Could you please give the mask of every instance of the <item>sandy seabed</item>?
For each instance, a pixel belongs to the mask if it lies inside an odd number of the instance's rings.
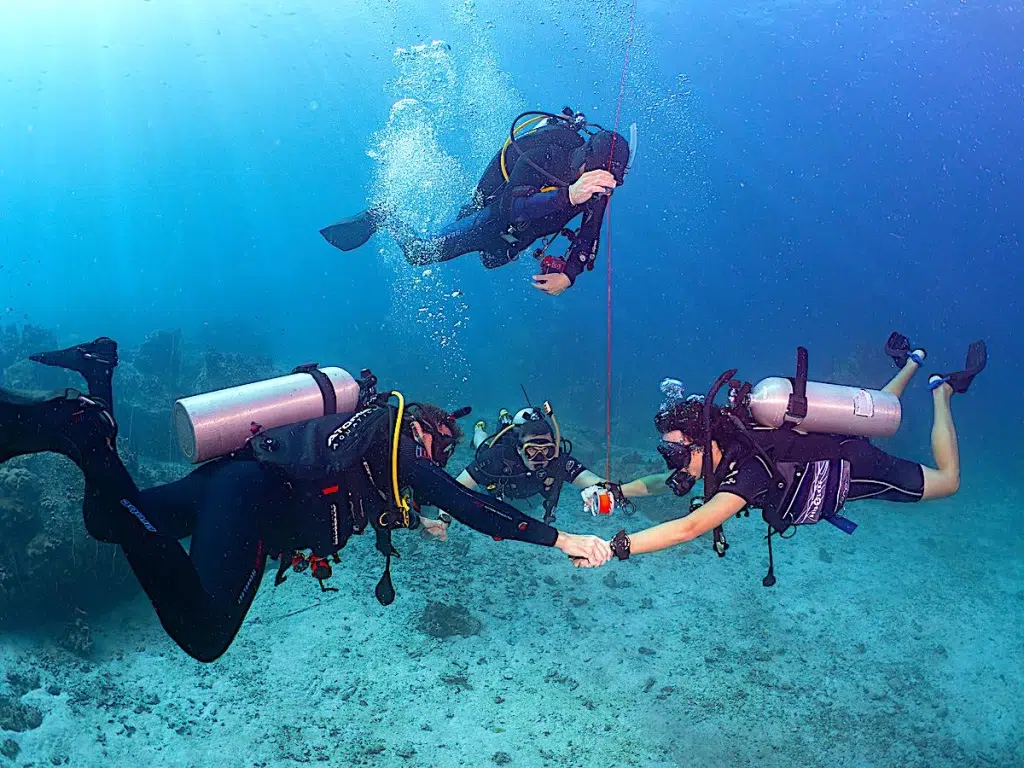
[[[387,609],[377,604],[372,591],[384,565],[368,536],[351,541],[331,583],[341,591],[323,594],[308,575],[295,575],[275,590],[270,571],[236,643],[220,661],[205,665],[190,660],[165,636],[144,596],[93,622],[96,646],[87,660],[55,647],[48,632],[5,638],[0,653],[10,689],[27,674],[38,679],[7,697],[42,714],[42,724],[25,732],[0,733],[5,753],[0,766],[232,766],[259,768],[315,763],[366,766],[688,766],[692,765],[1009,766],[1022,764],[1024,614],[1021,536],[1012,499],[984,499],[984,528],[964,521],[982,519],[978,495],[913,507],[872,503],[851,504],[849,515],[862,525],[852,537],[821,524],[775,546],[777,586],[761,587],[766,564],[762,522],[754,518],[731,522],[729,555],[719,560],[704,539],[664,553],[587,571],[572,569],[557,552],[511,542],[495,542],[459,528],[446,544],[424,541],[415,533],[395,537],[403,556],[392,568],[399,599]],[[428,600],[469,609],[461,630],[477,634],[439,638],[427,633]],[[623,522],[563,514],[562,524],[610,536]],[[642,515],[626,523],[634,528],[646,523]]]

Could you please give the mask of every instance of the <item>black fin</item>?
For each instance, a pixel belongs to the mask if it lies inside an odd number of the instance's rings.
[[[906,364],[911,348],[909,338],[894,330],[888,339],[885,345],[885,354],[891,358],[898,369],[902,369]]]
[[[339,221],[320,230],[320,234],[332,245],[342,251],[352,251],[364,245],[377,231],[377,217],[370,209],[355,216]]]
[[[949,384],[955,393],[966,393],[974,379],[987,365],[987,347],[983,339],[970,344],[966,358],[965,369],[958,372],[940,375]]]
[[[30,355],[29,359],[47,366],[64,368],[86,376],[103,369],[111,369],[117,366],[118,362],[117,343],[112,339],[105,337],[100,337],[94,341],[59,350],[48,351]]]
[[[87,383],[90,396],[102,400],[110,409],[114,407],[112,384],[113,373],[119,362],[117,342],[107,337],[102,337],[90,342],[59,350],[48,351],[30,355],[29,359],[44,365],[62,368],[79,373]]]

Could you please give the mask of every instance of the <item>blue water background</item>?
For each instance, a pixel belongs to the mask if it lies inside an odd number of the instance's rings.
[[[94,3],[3,3],[0,14],[0,319],[56,327],[67,342],[108,333],[130,346],[157,328],[182,328],[192,345],[270,354],[283,365],[314,359],[354,368],[366,365],[419,398],[491,408],[520,402],[520,380],[537,398],[550,397],[571,422],[600,435],[605,419],[607,255],[564,296],[553,300],[530,289],[531,259],[487,273],[472,256],[437,269],[445,291],[461,292],[460,302],[445,302],[436,282],[423,306],[444,306],[464,322],[441,343],[447,317],[425,322],[409,280],[421,272],[379,257],[377,245],[342,255],[318,237],[320,226],[365,207],[377,162],[367,155],[397,96],[393,49],[439,38],[448,41],[460,88],[478,61],[492,60],[513,86],[490,94],[508,108],[491,129],[495,150],[518,109],[575,106],[606,125],[614,123],[631,9],[622,1],[558,3],[247,3],[108,0]],[[621,112],[621,128],[637,121],[641,139],[636,167],[612,203],[613,422],[616,445],[649,447],[659,378],[674,374],[699,391],[724,368],[738,366],[748,379],[792,371],[796,344],[811,348],[813,375],[881,385],[891,370],[879,347],[894,327],[928,348],[933,370],[959,369],[968,342],[987,338],[992,361],[969,395],[954,402],[963,456],[963,517],[947,524],[952,538],[985,521],[986,500],[1020,496],[1021,280],[1021,217],[1024,206],[1024,7],[1009,3],[640,2]],[[922,379],[904,397],[906,432],[891,445],[921,461],[928,459],[929,399]],[[458,126],[476,125],[475,115],[454,113],[438,138],[470,178],[487,163]],[[455,211],[461,191],[449,185],[435,205]],[[599,468],[602,455],[582,457]]]

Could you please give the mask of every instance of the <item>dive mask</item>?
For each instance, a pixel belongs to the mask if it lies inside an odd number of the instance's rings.
[[[554,443],[548,442],[528,442],[520,445],[521,450],[527,459],[533,462],[550,461],[555,457],[556,451],[556,447]]]
[[[456,448],[456,439],[451,435],[442,434],[436,426],[426,421],[420,421],[421,425],[424,431],[431,436],[431,460],[442,468],[446,467],[448,462],[454,453]]]
[[[692,450],[690,445],[680,442],[673,442],[663,441],[658,446],[657,450],[662,456],[666,463],[667,468],[671,470],[678,470],[688,468],[692,457]]]
[[[688,469],[692,456],[692,449],[690,445],[676,442],[662,442],[657,449],[664,459],[668,469],[673,470],[671,474],[666,480],[666,485],[678,496],[685,496],[691,491],[698,479],[688,473]]]

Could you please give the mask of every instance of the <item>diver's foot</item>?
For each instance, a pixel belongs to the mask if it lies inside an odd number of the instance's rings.
[[[901,370],[905,367],[908,361],[912,360],[920,365],[924,362],[927,352],[922,348],[912,349],[910,341],[906,336],[894,331],[890,336],[885,345],[885,352],[893,361],[896,367]]]
[[[93,341],[64,349],[33,354],[29,356],[30,360],[49,366],[58,367],[79,373],[85,377],[106,369],[112,369],[118,365],[117,342],[107,337],[101,337]]]
[[[73,389],[67,389],[60,395],[33,402],[3,403],[3,444],[0,448],[0,462],[21,455],[49,452],[65,455],[80,466],[89,453],[99,448],[112,446],[117,434],[117,426],[108,406],[97,398],[85,396]]]
[[[39,353],[29,356],[31,360],[49,366],[62,368],[79,373],[86,381],[90,395],[101,400],[111,409],[113,404],[112,377],[119,360],[117,342],[107,337],[100,337],[93,341],[64,349]]]
[[[929,388],[934,390],[947,383],[954,393],[962,394],[967,392],[974,379],[987,366],[987,347],[984,341],[979,340],[970,345],[967,353],[964,370],[947,374],[935,374],[929,377]]]

